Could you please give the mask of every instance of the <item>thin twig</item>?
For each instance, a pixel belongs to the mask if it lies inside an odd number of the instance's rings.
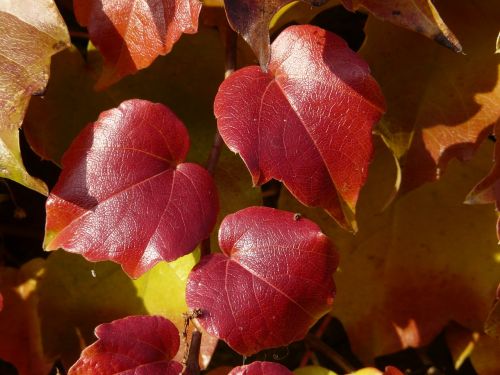
[[[355,368],[349,363],[336,351],[328,345],[324,343],[321,339],[312,334],[308,334],[305,339],[306,343],[312,348],[320,352],[333,362],[340,368],[341,368],[344,373],[351,373],[355,371]]]
[[[236,50],[237,34],[228,26],[219,28],[219,32],[225,36],[225,78],[229,77],[234,71],[236,67]],[[212,147],[206,162],[206,168],[211,175],[214,176],[216,167],[220,157],[221,149],[223,145],[223,141],[220,133],[216,130],[213,141]],[[200,249],[202,257],[211,253],[210,237],[202,241]]]
[[[318,328],[314,333],[314,334],[317,338],[321,338],[325,331],[328,327],[331,322],[332,318],[331,314],[326,314],[321,320],[320,326]],[[310,359],[314,356],[314,352],[310,349],[308,347],[306,352],[302,358],[299,366],[302,367],[306,366]]]

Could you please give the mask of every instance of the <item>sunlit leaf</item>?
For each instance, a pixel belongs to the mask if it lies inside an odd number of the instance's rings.
[[[279,347],[301,339],[312,325],[331,308],[335,291],[332,275],[337,266],[338,259],[332,244],[313,222],[297,217],[292,213],[264,207],[251,207],[228,216],[223,220],[219,233],[219,243],[223,254],[215,254],[204,257],[190,274],[186,294],[188,306],[192,309],[201,309],[200,324],[211,334],[224,340],[234,349],[244,355],[250,355],[266,348]]]
[[[98,373],[103,375],[122,374],[135,374],[140,375],[153,374],[178,375],[182,370],[182,365],[172,359],[178,350],[180,342],[179,333],[176,327],[168,320],[159,316],[132,316],[98,326],[95,331],[98,340],[83,351],[79,360],[70,368],[68,375],[86,375],[92,373]]]
[[[69,45],[69,36],[65,24],[52,0],[30,0],[20,1],[0,0],[0,177],[6,177],[41,193],[47,195],[47,187],[41,180],[31,177],[26,170],[22,161],[19,143],[19,130],[31,96],[43,94],[46,85],[49,77],[49,69],[51,56]]]
[[[218,200],[215,186],[208,172],[199,166],[191,163],[183,163],[189,147],[188,133],[179,119],[165,106],[141,100],[131,100],[123,103],[117,108],[102,113],[96,122],[87,126],[73,143],[63,158],[63,171],[47,202],[47,217],[45,241],[45,248],[52,251],[61,248],[84,255],[89,261],[112,260],[122,265],[123,269],[133,277],[138,277],[161,260],[173,260],[192,251],[200,241],[208,237],[215,223],[218,210]]]
[[[165,55],[171,51],[175,42],[180,38],[183,33],[196,33],[198,26],[198,18],[202,3],[196,0],[75,0],[74,4],[76,16],[80,24],[87,27],[92,41],[103,55],[106,63],[97,87],[104,88],[116,82],[126,75],[134,73],[138,70],[148,67],[159,55]]]
[[[368,65],[348,48],[345,42],[333,34],[316,27],[307,25],[286,28],[273,43],[273,53],[268,73],[262,72],[259,67],[253,66],[240,69],[223,82],[215,101],[215,112],[220,133],[230,149],[240,154],[252,175],[254,184],[262,184],[273,178],[283,181],[289,190],[304,204],[322,207],[343,226],[349,227],[361,187],[365,182],[372,153],[372,128],[384,111],[384,101],[378,85],[370,75]],[[343,212],[341,205],[345,200],[347,213]]]

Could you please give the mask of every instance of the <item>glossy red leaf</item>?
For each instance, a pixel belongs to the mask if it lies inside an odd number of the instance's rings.
[[[281,364],[270,362],[265,362],[257,361],[247,365],[236,367],[227,375],[293,375],[293,373]]]
[[[130,276],[137,277],[161,260],[171,261],[192,251],[201,240],[208,237],[215,223],[218,210],[218,199],[214,182],[206,170],[196,164],[182,163],[190,146],[187,131],[181,121],[164,105],[141,100],[130,100],[124,102],[117,108],[102,113],[96,122],[87,126],[74,141],[62,159],[63,171],[56,185],[49,196],[46,207],[47,217],[44,246],[47,251],[62,248],[75,253],[80,253],[90,261],[109,260],[119,263]]]
[[[261,66],[266,69],[270,59],[270,48],[269,25],[271,20],[280,8],[294,1],[295,0],[224,0],[224,4],[227,18],[232,28],[240,34],[251,47],[258,58]],[[317,6],[324,4],[327,0],[301,0],[306,3]]]
[[[105,67],[97,86],[102,88],[114,83],[124,76],[149,66],[159,55],[164,55],[170,52],[174,44],[183,33],[196,33],[198,26],[198,18],[201,7],[201,3],[197,0],[74,0],[75,14],[80,24],[88,27],[90,38],[105,58]]]
[[[186,302],[191,309],[201,309],[202,314],[197,320],[211,334],[226,341],[233,349],[244,355],[251,355],[263,349],[282,346],[303,338],[309,329],[317,320],[331,309],[335,292],[332,275],[338,265],[338,256],[332,244],[315,223],[289,212],[263,207],[250,207],[228,216],[223,220],[219,232],[219,243],[223,254],[215,254],[204,257],[190,274],[186,292]]]
[[[272,56],[268,73],[262,72],[259,67],[253,66],[240,69],[223,82],[216,97],[215,108],[219,131],[230,149],[241,155],[252,175],[254,184],[262,184],[274,178],[282,181],[298,200],[307,205],[322,207],[344,226],[349,226],[341,208],[341,200],[345,201],[350,211],[348,217],[354,212],[360,190],[366,179],[372,152],[372,128],[384,112],[385,104],[380,88],[370,74],[368,66],[357,54],[350,50],[342,39],[331,33],[314,26],[304,25],[290,27],[281,33],[272,46]]]
[[[89,374],[102,375],[120,374],[125,375],[144,375],[153,374],[178,375],[182,370],[182,365],[178,362],[172,360],[179,348],[180,342],[179,332],[173,323],[161,316],[131,316],[100,325],[94,330],[98,340],[83,351],[80,358],[69,370],[69,375],[85,375]]]

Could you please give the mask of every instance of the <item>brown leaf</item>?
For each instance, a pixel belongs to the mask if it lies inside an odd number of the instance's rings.
[[[46,195],[48,190],[43,182],[30,176],[23,166],[19,145],[19,131],[27,106],[32,95],[43,95],[49,76],[49,69],[51,56],[69,45],[69,36],[65,25],[55,5],[52,0],[27,0],[25,1],[0,1],[0,173],[0,177],[6,177]]]
[[[449,29],[441,18],[437,10],[430,0],[342,0],[342,2],[348,10],[355,11],[361,8],[366,8],[378,18],[420,33],[432,39],[446,47],[456,52],[461,52],[462,48],[459,41]]]
[[[467,56],[455,54],[421,38],[417,35],[371,19],[367,22],[366,33],[368,39],[360,52],[370,64],[374,76],[380,84],[388,102],[388,111],[379,124],[378,130],[401,164],[403,170],[402,189],[407,191],[424,183],[438,179],[451,158],[469,160],[480,143],[500,117],[500,86],[498,78],[498,57],[492,54],[491,47],[495,40],[498,30],[497,21],[500,17],[500,3],[482,0],[473,3],[444,0],[437,3],[449,25],[455,29],[463,42]]]

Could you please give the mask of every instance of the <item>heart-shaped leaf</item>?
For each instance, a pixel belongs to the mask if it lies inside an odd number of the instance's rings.
[[[180,343],[179,331],[169,320],[159,316],[133,316],[100,325],[94,330],[98,340],[83,351],[80,358],[69,370],[68,375],[82,375],[98,373],[102,375],[121,374],[131,374],[140,375],[153,374],[178,375],[182,370],[182,365],[178,362],[172,360],[178,350]]]
[[[267,362],[256,361],[248,365],[240,366],[235,368],[230,371],[228,375],[293,375],[293,373],[285,367],[279,363]]]
[[[30,176],[24,167],[21,156],[19,141],[19,129],[22,123],[31,95],[42,94],[48,81],[51,56],[69,45],[69,34],[53,0],[39,0],[9,1],[1,0],[0,5],[0,176],[11,179],[43,194],[47,195],[47,188],[44,182]]]
[[[292,213],[264,207],[250,207],[228,216],[223,220],[219,232],[219,242],[223,254],[215,254],[204,257],[190,274],[186,291],[186,302],[191,309],[201,309],[202,314],[198,319],[201,325],[211,334],[226,341],[232,348],[244,355],[251,355],[263,349],[282,346],[303,338],[311,326],[332,307],[335,290],[332,275],[338,265],[338,257],[331,242],[321,231],[317,225]]]
[[[229,148],[241,155],[252,175],[254,184],[261,184],[273,178],[283,181],[290,191],[304,204],[322,207],[340,223],[347,227],[354,212],[360,189],[365,182],[372,153],[372,128],[384,111],[385,106],[382,94],[377,84],[370,74],[368,66],[358,55],[351,51],[343,40],[335,35],[317,27],[306,25],[290,27],[281,33],[272,46],[272,56],[268,73],[262,72],[259,67],[253,66],[240,69],[223,82],[216,97],[215,108],[219,131]],[[347,203],[348,214],[342,213],[341,200]]]
[[[130,100],[123,103],[117,108],[102,113],[96,122],[87,126],[74,141],[62,159],[63,171],[46,203],[47,219],[44,245],[47,251],[62,248],[82,255],[90,261],[109,260],[119,263],[130,276],[137,277],[149,269],[160,260],[174,260],[192,251],[201,240],[208,237],[215,223],[218,210],[218,200],[215,186],[211,177],[206,170],[195,164],[183,162],[189,147],[188,133],[180,120],[164,105],[141,100]]]
[[[76,16],[80,24],[88,27],[90,38],[104,56],[106,64],[101,78],[97,85],[100,89],[116,82],[124,76],[130,74],[147,67],[160,55],[164,55],[170,52],[174,44],[183,33],[196,33],[198,26],[198,18],[201,7],[201,3],[197,0],[74,0],[74,7]]]

